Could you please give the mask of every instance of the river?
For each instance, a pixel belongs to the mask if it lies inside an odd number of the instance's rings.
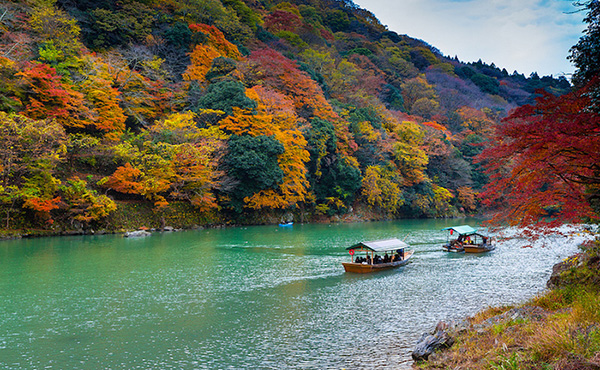
[[[120,235],[61,237],[0,241],[0,369],[402,369],[410,366],[410,351],[423,332],[431,330],[439,320],[460,319],[488,306],[522,302],[543,290],[553,264],[577,250],[573,240],[563,238],[545,247],[522,248],[524,241],[509,240],[498,243],[496,251],[481,255],[458,255],[441,251],[440,246],[447,238],[440,228],[464,223],[477,224],[477,220],[406,220],[351,224],[238,227],[154,234],[144,238],[124,238]],[[416,252],[410,263],[403,267],[365,276],[345,273],[340,262],[350,260],[345,247],[362,240],[393,238],[405,239]]]

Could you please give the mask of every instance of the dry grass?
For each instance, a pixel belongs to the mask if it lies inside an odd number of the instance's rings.
[[[579,287],[548,292],[535,298],[521,308],[541,307],[550,312],[544,317],[535,316],[530,320],[508,320],[494,323],[494,318],[508,311],[511,307],[489,308],[481,312],[470,320],[473,325],[473,329],[459,336],[454,346],[442,354],[435,354],[428,363],[415,366],[424,369],[496,369],[500,370],[513,369],[560,369],[564,370],[593,369],[600,369],[600,313],[600,294],[587,288]]]

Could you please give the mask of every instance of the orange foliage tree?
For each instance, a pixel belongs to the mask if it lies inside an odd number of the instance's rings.
[[[284,151],[278,158],[278,163],[284,175],[283,182],[275,189],[262,190],[248,199],[248,207],[254,209],[267,208],[286,208],[306,201],[309,184],[306,178],[306,164],[310,158],[308,151],[306,150],[307,142],[298,126],[298,118],[291,108],[291,102],[287,97],[260,87],[256,87],[248,91],[247,95],[258,103],[257,113],[271,116],[275,139],[283,145]]]
[[[83,103],[83,94],[74,90],[71,86],[62,82],[61,77],[57,74],[55,69],[45,64],[39,63],[27,63],[23,71],[17,74],[20,78],[20,82],[24,90],[23,103],[25,109],[23,113],[29,117],[35,119],[39,119],[54,118],[66,128],[81,128],[85,127],[85,121],[89,116],[89,112]]]
[[[321,89],[306,73],[299,70],[297,64],[273,49],[268,48],[254,51],[250,56],[247,62],[240,67],[246,77],[249,84],[254,85],[259,85],[284,95],[293,102],[296,113],[301,119],[309,120],[316,117],[331,122],[336,129],[338,149],[348,161],[356,165],[356,160],[351,156],[357,147],[348,129],[348,124],[340,118],[338,114],[334,112],[331,106],[325,98]]]
[[[213,26],[202,24],[191,24],[189,27],[191,31],[202,33],[207,37],[204,43],[196,45],[194,49],[190,54],[191,64],[183,75],[185,80],[195,80],[201,82],[206,82],[206,75],[210,68],[214,59],[218,57],[225,57],[237,60],[241,60],[241,54],[236,46],[228,41],[220,30]]]
[[[89,56],[84,57],[86,69],[84,73],[87,78],[80,83],[78,88],[84,95],[86,104],[89,108],[91,113],[89,119],[91,122],[88,126],[94,130],[99,132],[112,139],[116,139],[124,132],[126,117],[122,109],[119,104],[120,100],[120,93],[117,88],[113,87],[114,79],[110,72],[109,67],[102,59]]]

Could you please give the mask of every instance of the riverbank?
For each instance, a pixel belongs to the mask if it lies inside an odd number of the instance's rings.
[[[581,246],[581,252],[568,258],[554,266],[553,273],[548,283],[549,291],[535,297],[522,305],[489,308],[462,322],[449,324],[439,323],[436,329],[436,337],[449,339],[445,342],[449,348],[432,353],[425,362],[416,362],[412,367],[416,369],[572,369],[600,369],[600,241],[596,240]]]
[[[314,223],[321,224],[366,222],[391,220],[395,218],[386,213],[375,212],[367,207],[358,205],[344,214],[330,216],[312,213],[299,209],[293,211],[285,210],[276,210],[258,211],[246,214],[227,214],[217,211],[201,213],[187,202],[171,202],[169,207],[157,212],[151,203],[142,201],[118,201],[116,210],[102,220],[86,224],[79,223],[69,219],[55,218],[52,224],[43,226],[33,217],[27,217],[23,214],[13,216],[8,224],[12,227],[0,229],[0,240],[36,237],[82,235],[116,234],[139,230],[162,230],[166,228],[182,229],[220,228],[233,226],[268,225],[276,225],[285,221],[293,221],[297,223]]]

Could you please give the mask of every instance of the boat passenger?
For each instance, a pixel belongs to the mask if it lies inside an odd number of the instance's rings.
[[[383,261],[385,263],[389,263],[391,261],[389,255],[388,256],[387,251],[384,256]]]

